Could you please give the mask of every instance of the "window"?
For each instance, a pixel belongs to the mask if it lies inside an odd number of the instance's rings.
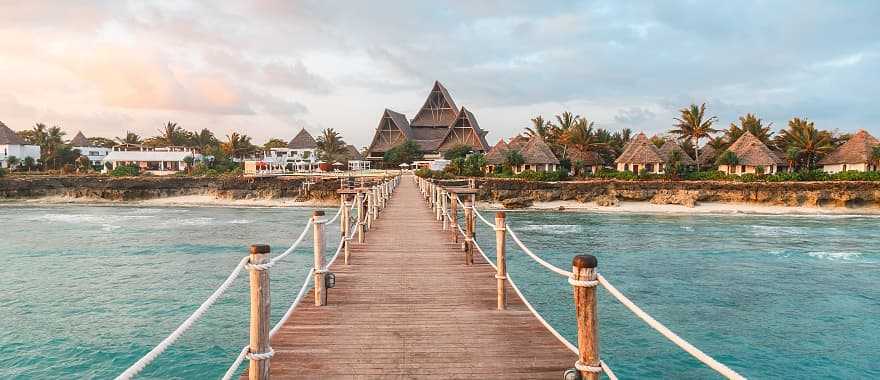
[[[746,165],[741,165],[741,169],[740,172],[742,173],[746,173]]]
[[[629,164],[624,164],[624,171],[629,171]]]
[[[845,172],[847,171],[847,166],[848,165],[844,164],[842,166],[842,171]]]

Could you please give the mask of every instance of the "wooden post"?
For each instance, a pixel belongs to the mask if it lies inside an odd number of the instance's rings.
[[[344,237],[346,233],[345,230],[348,223],[346,216],[346,194],[340,194],[340,208],[341,206],[340,215],[340,234]]]
[[[474,212],[472,208],[473,204],[469,201],[465,205],[465,227],[466,231],[465,244],[465,257],[466,265],[473,265],[473,260],[474,250],[475,248],[473,244],[473,231],[474,227],[473,220],[473,214]]]
[[[270,282],[268,270],[259,270],[251,268],[249,272],[250,288],[250,329],[249,352],[259,354],[269,353],[271,349],[269,336],[270,328]],[[270,359],[257,360],[250,358],[248,371],[250,380],[260,380],[269,379]],[[255,265],[269,263],[270,246],[261,244],[250,245],[250,258],[249,263]]]
[[[364,194],[362,192],[358,191],[356,195],[357,211],[357,226],[356,224],[358,239],[358,243],[364,243],[365,239],[364,232],[364,221],[363,198]]]
[[[314,284],[315,306],[322,306],[327,304],[327,298],[324,277],[325,272],[324,267],[324,235],[325,221],[321,220],[324,215],[324,211],[313,211],[313,233],[314,269]]]
[[[343,238],[342,242],[344,249],[344,264],[349,266],[350,260],[350,242],[348,239],[351,233],[350,228],[350,207],[351,205],[346,202],[343,202],[343,207],[342,216],[344,221],[343,224],[343,232],[342,234]]]
[[[576,367],[600,367],[598,321],[597,308],[596,285],[588,286],[573,285],[573,298],[576,310],[578,330],[578,354],[579,358]],[[597,281],[597,257],[590,255],[578,255],[573,258],[572,264],[573,279],[577,281]],[[598,380],[600,373],[593,371],[586,371],[578,368],[583,380]]]
[[[457,203],[458,195],[455,193],[450,193],[450,200],[451,198],[450,207],[451,231],[452,242],[457,244],[459,240],[458,237],[458,228],[456,227],[458,222],[457,215]]]
[[[449,218],[447,214],[448,206],[448,193],[445,191],[441,191],[441,208],[442,230],[447,231],[450,227],[450,222]]]
[[[373,194],[368,188],[365,194],[367,202],[366,215],[366,229],[367,231],[371,230],[373,213],[374,201]]]
[[[496,260],[497,272],[496,276],[497,282],[497,306],[498,310],[502,310],[506,309],[507,298],[505,282],[507,273],[506,268],[505,243],[506,241],[505,237],[506,231],[505,225],[506,215],[502,210],[496,213],[495,219],[496,241]]]

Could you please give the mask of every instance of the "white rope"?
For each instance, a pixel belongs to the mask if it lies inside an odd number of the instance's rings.
[[[127,369],[115,379],[117,380],[128,379],[132,378],[140,372],[179,338],[183,334],[193,326],[229,287],[240,274],[246,263],[249,261],[250,257],[243,257],[223,283],[205,300],[195,312],[191,315],[176,329],[143,357]]]
[[[681,338],[662,324],[646,313],[618,290],[599,273],[598,281],[608,290],[610,294],[651,327],[698,360],[728,379],[746,379],[725,365],[712,358],[688,342]]]
[[[596,280],[579,280],[572,278],[574,277],[569,277],[568,279],[568,283],[573,286],[578,287],[586,287],[588,288],[597,286],[600,283]]]
[[[473,210],[480,220],[489,227],[494,229],[495,228],[495,224],[489,221],[480,214],[476,207],[472,207]]]
[[[245,346],[239,354],[236,359],[221,379],[226,380],[231,380],[239,368],[243,361],[246,357],[249,351],[249,346]]]
[[[544,260],[532,252],[518,237],[512,228],[508,224],[507,227],[508,231],[511,237],[514,241],[521,249],[524,252],[529,256],[535,261],[543,266],[548,269],[554,272],[566,277],[571,277],[572,273],[564,270],[555,266]]]
[[[270,262],[273,265],[281,260],[291,253],[295,251],[302,242],[306,236],[313,222],[313,218],[309,218],[308,222],[307,222],[305,227],[298,238],[295,241],[286,251],[279,255],[271,259]]]
[[[340,207],[337,212],[334,216],[333,218],[328,221],[327,221],[324,223],[330,224],[334,223],[341,214],[342,211],[342,207]]]
[[[275,354],[274,349],[270,348],[269,352],[261,353],[254,353],[249,351],[246,355],[247,358],[253,360],[266,360],[271,359],[274,355]]]

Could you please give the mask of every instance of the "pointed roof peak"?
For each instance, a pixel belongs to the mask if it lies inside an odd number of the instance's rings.
[[[880,146],[880,142],[868,132],[866,130],[860,129],[858,132],[851,136],[849,140],[840,146],[834,151],[824,157],[819,163],[823,165],[846,164],[850,164],[865,163],[871,160],[874,147]]]
[[[311,134],[303,127],[301,129],[294,138],[289,141],[288,146],[289,149],[314,149],[317,147],[317,143]]]
[[[9,127],[7,127],[4,123],[0,122],[0,145],[26,145],[26,142],[12,131]]]
[[[439,81],[436,80],[422,107],[418,112],[410,123],[413,127],[442,127],[449,126],[455,119],[459,110],[448,91]]]
[[[70,145],[74,146],[75,147],[87,147],[92,146],[88,139],[85,136],[82,132],[83,131],[78,131],[74,138],[70,141]]]

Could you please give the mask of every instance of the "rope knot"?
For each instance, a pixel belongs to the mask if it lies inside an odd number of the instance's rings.
[[[594,280],[578,280],[573,277],[568,277],[568,283],[573,286],[582,287],[594,287],[598,285],[600,281]]]
[[[582,361],[579,360],[575,362],[575,368],[580,371],[594,373],[599,373],[603,372],[603,368],[600,366],[592,366],[582,362]]]
[[[495,278],[498,279],[504,280],[508,278],[506,277],[508,276],[502,275],[495,274]]]
[[[245,269],[251,270],[262,271],[270,269],[274,264],[274,262],[270,261],[269,262],[262,264],[253,264],[249,263],[245,265]]]
[[[266,360],[270,359],[274,356],[275,352],[270,346],[269,351],[270,352],[260,353],[254,353],[249,351],[246,355],[247,358],[251,360]]]

